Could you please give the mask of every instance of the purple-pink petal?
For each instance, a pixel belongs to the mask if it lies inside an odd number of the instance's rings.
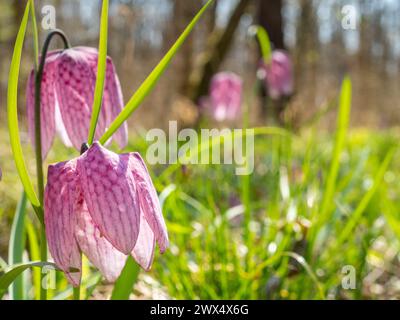
[[[242,98],[242,94],[243,86],[241,78],[237,75],[233,73],[227,72],[222,72],[215,75],[211,81],[210,92],[210,103],[212,110],[211,110],[216,121],[233,120],[239,116],[241,108]]]
[[[129,156],[129,166],[135,180],[138,190],[138,195],[140,203],[140,207],[146,220],[154,234],[162,254],[166,250],[169,244],[167,229],[162,213],[157,193],[151,179],[145,164],[139,153],[133,153],[124,155],[125,157]]]
[[[142,212],[141,214],[140,225],[140,229],[138,238],[134,249],[131,255],[142,268],[147,271],[151,268],[154,256],[155,246],[155,237],[153,232],[146,220]]]
[[[75,239],[76,212],[75,207],[78,186],[78,178],[76,172],[76,160],[72,160],[67,162],[64,162],[49,166],[48,173],[48,180],[44,197],[44,214],[47,240],[50,252],[56,263],[66,274],[68,279],[74,286],[78,286],[80,282],[81,272],[71,272],[71,268],[81,270],[81,259],[80,252]]]
[[[77,209],[77,223],[75,231],[76,239],[81,250],[88,258],[101,272],[107,281],[114,282],[119,276],[125,264],[127,256],[116,249],[102,236],[100,231],[93,221],[88,211],[86,204],[82,197],[79,201],[79,206]]]
[[[95,140],[98,140],[118,114],[119,114],[123,107],[123,101],[122,90],[114,66],[110,57],[107,57],[106,66],[106,74],[103,97],[103,102],[97,125],[95,136]],[[77,47],[73,49],[84,57],[94,74],[97,75],[98,61],[98,52],[96,48],[82,47]],[[121,148],[125,147],[127,143],[127,125],[125,122],[113,136]]]
[[[68,146],[72,145],[78,150],[87,139],[90,123],[97,72],[98,54],[97,49],[86,47],[78,47],[59,51],[54,51],[47,54],[43,75],[41,97],[42,154],[45,158],[52,144],[56,130],[60,135],[63,142]],[[94,139],[99,139],[123,108],[123,99],[121,87],[111,58],[107,56],[107,66],[102,108],[99,117]],[[26,102],[30,138],[34,146],[35,123],[34,114],[34,74],[33,70],[28,80]],[[125,122],[113,136],[122,149],[127,145],[127,125]]]
[[[90,214],[94,222],[98,227],[102,235],[116,248],[120,251],[126,254],[130,254],[134,248],[138,237],[140,224],[140,209],[136,194],[136,187],[126,158],[118,155],[104,148],[96,141],[78,160],[78,171],[82,188],[82,192]]]
[[[103,103],[103,107],[106,113],[106,122],[107,128],[112,123],[122,110],[124,106],[123,99],[122,91],[120,83],[116,73],[115,67],[111,59],[108,56],[107,61],[106,77]],[[114,133],[113,137],[118,144],[121,149],[127,145],[128,139],[128,131],[127,124],[125,121],[122,126]]]
[[[55,83],[55,73],[57,65],[57,58],[59,55],[59,51],[52,51],[47,56],[42,78],[41,89],[41,118],[42,150],[42,157],[45,158],[53,142],[55,133],[55,113],[56,99],[54,81]],[[35,146],[35,74],[32,70],[28,79],[26,96],[28,127],[29,136],[33,146]]]
[[[56,92],[59,102],[60,111],[62,119],[70,140],[76,149],[80,149],[83,142],[86,141],[89,129],[96,77],[96,75],[90,65],[87,55],[73,49],[68,49],[63,51],[58,60],[58,66],[56,74]]]
[[[65,273],[71,284],[75,286],[79,285],[81,274],[81,251],[97,267],[108,281],[113,282],[118,278],[125,264],[127,255],[131,255],[143,269],[150,270],[153,261],[156,241],[162,254],[169,245],[167,230],[155,188],[143,160],[138,153],[132,153],[119,155],[107,150],[96,141],[86,152],[76,159],[50,166],[48,172],[48,181],[45,191],[45,223],[50,252],[56,263]]]
[[[99,139],[112,122],[122,110],[124,105],[121,86],[113,63],[111,58],[107,56],[106,67],[106,74],[103,98],[103,102],[101,111],[95,136],[95,139]],[[94,74],[97,75],[98,59],[98,53],[97,49],[86,47],[77,47],[73,50],[79,51],[82,56],[84,56],[91,68]],[[118,144],[120,148],[124,148],[127,143],[127,126],[126,121],[113,136],[113,137]]]
[[[265,74],[265,79],[269,94],[272,99],[278,99],[284,96],[288,96],[292,94],[293,90],[293,73],[291,61],[289,56],[284,50],[280,50],[273,51],[271,60],[269,64],[263,63],[263,67]]]

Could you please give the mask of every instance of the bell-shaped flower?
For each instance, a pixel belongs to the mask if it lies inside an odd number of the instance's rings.
[[[215,75],[212,79],[210,87],[209,97],[205,103],[203,99],[203,103],[210,110],[215,120],[220,121],[236,119],[240,114],[241,110],[242,96],[243,84],[241,78],[236,74],[229,72],[222,72]]]
[[[281,50],[274,50],[272,53],[271,59],[269,63],[262,62],[261,67],[260,73],[262,78],[264,78],[268,93],[271,98],[275,100],[279,99],[282,97],[286,97],[291,95],[293,91],[293,75],[292,64],[289,55],[285,51]]]
[[[68,49],[49,52],[46,57],[41,86],[41,121],[42,143],[42,156],[45,157],[50,149],[57,131],[65,145],[73,146],[79,151],[83,142],[87,140],[90,123],[96,81],[98,57],[97,49],[85,47],[77,47]],[[94,139],[99,139],[106,129],[123,108],[123,98],[120,84],[111,58],[107,57],[106,77],[101,111]],[[35,75],[33,70],[28,80],[27,89],[27,110],[29,134],[33,145],[35,141]],[[127,125],[125,123],[113,136],[122,149],[127,143]]]
[[[162,254],[169,245],[168,234],[155,188],[143,160],[138,153],[118,154],[111,152],[96,142],[79,157],[68,161],[49,166],[44,201],[46,235],[50,252],[55,262],[65,273],[71,284],[75,286],[79,285],[81,276],[81,253],[85,254],[88,258],[101,272],[108,281],[112,282],[116,280],[124,266],[127,256],[131,255],[143,269],[149,270],[152,264],[156,241]]]

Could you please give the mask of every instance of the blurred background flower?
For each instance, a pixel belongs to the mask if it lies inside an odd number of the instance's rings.
[[[243,82],[239,76],[230,72],[221,72],[213,76],[210,86],[209,97],[207,98],[202,98],[200,103],[203,108],[211,114],[216,121],[234,120],[240,117],[242,100]]]

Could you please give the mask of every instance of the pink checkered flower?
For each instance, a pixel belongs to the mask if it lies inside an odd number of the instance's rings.
[[[290,96],[293,92],[293,75],[292,64],[289,55],[285,51],[281,50],[275,50],[272,54],[271,61],[268,63],[262,62],[261,67],[261,73],[267,87],[269,95],[272,99],[276,100],[286,96]]]
[[[79,151],[82,143],[86,141],[89,129],[94,95],[97,71],[98,53],[97,49],[86,47],[77,47],[69,49],[53,51],[48,53],[44,67],[41,88],[41,121],[42,143],[42,156],[45,157],[50,149],[57,131],[65,145],[74,147]],[[102,107],[96,131],[95,138],[99,139],[106,129],[123,108],[123,98],[120,84],[111,58],[107,57],[106,76]],[[27,91],[27,111],[29,135],[33,144],[35,140],[35,117],[34,94],[35,76],[33,70],[28,80]],[[114,138],[122,149],[127,143],[127,125],[125,124],[115,133]]]
[[[217,121],[232,120],[236,119],[240,115],[242,99],[243,84],[241,78],[236,74],[229,72],[222,72],[215,75],[211,81],[210,92],[207,104],[213,116]]]
[[[96,142],[79,157],[72,160],[51,165],[48,170],[48,182],[45,190],[44,207],[46,233],[50,252],[56,263],[65,273],[70,283],[75,286],[80,284],[81,273],[73,269],[81,270],[81,251],[97,267],[108,281],[112,282],[116,280],[124,266],[127,256],[131,255],[143,269],[149,270],[152,264],[156,241],[162,254],[169,244],[167,231],[157,195],[150,176],[142,159],[138,153],[117,154],[109,151]]]

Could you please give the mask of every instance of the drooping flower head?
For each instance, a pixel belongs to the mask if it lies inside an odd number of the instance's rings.
[[[221,72],[214,76],[211,82],[209,96],[207,103],[213,116],[217,121],[232,120],[236,119],[240,114],[241,109],[243,84],[241,78],[236,74],[229,72]]]
[[[268,93],[271,98],[275,100],[282,98],[280,97],[290,96],[293,91],[293,75],[292,64],[289,55],[285,51],[281,50],[274,50],[272,53],[271,59],[269,63],[261,62],[261,68],[262,78],[264,78]]]
[[[131,153],[118,155],[103,147],[96,141],[87,151],[77,158],[50,166],[48,170],[48,179],[44,198],[46,232],[50,252],[58,266],[65,272],[70,283],[75,286],[79,285],[81,272],[70,272],[74,269],[81,270],[81,251],[99,269],[108,281],[116,280],[124,266],[127,256],[131,255],[143,269],[149,270],[152,264],[156,241],[161,253],[165,251],[169,243],[166,227],[156,192],[144,162],[138,153]]]
[[[46,57],[41,86],[41,120],[42,142],[42,157],[46,156],[53,142],[56,130],[66,146],[73,146],[79,151],[82,143],[86,141],[89,130],[95,87],[97,71],[98,53],[97,49],[86,47],[77,47],[69,49],[52,51]],[[106,129],[123,108],[123,98],[120,84],[111,58],[107,57],[106,75],[102,106],[96,131],[95,138],[99,139]],[[27,109],[29,134],[33,145],[35,140],[34,84],[36,79],[33,70],[28,80],[27,91]],[[127,143],[127,125],[125,123],[113,136],[122,149]]]

